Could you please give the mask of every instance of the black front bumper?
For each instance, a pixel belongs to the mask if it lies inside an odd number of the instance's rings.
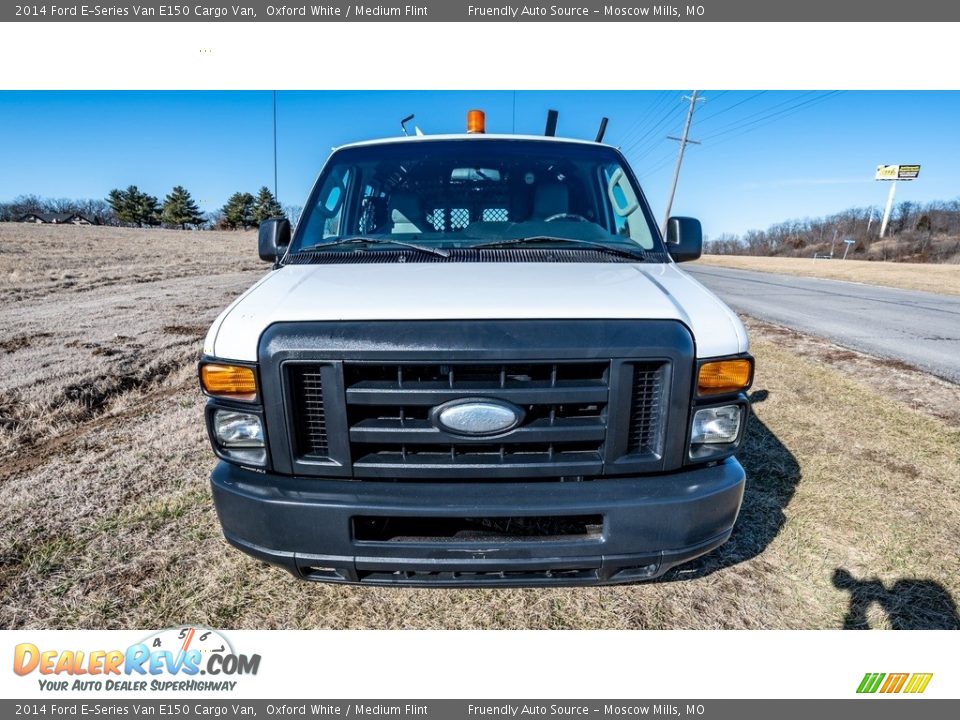
[[[266,475],[221,462],[211,474],[213,497],[226,540],[256,558],[285,567],[299,578],[329,582],[413,586],[528,586],[610,584],[652,579],[721,545],[730,536],[744,494],[745,474],[740,464],[733,457],[715,465],[668,474],[581,482],[441,483],[360,482]],[[594,537],[562,539],[369,541],[355,539],[353,518],[360,516],[449,517],[535,517],[601,514],[603,531]]]

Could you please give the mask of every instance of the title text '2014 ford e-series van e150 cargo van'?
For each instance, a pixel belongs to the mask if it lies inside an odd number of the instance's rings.
[[[211,475],[213,497],[226,540],[252,556],[283,566],[300,578],[332,582],[424,586],[605,584],[651,579],[726,542],[741,506],[746,475],[734,455],[745,435],[753,368],[744,327],[732,311],[676,265],[701,255],[701,224],[687,217],[669,218],[664,238],[623,154],[602,142],[483,133],[483,115],[471,110],[468,134],[403,137],[340,146],[326,161],[294,232],[283,218],[259,226],[259,254],[275,268],[220,314],[206,337],[200,371],[210,440],[220,461]]]

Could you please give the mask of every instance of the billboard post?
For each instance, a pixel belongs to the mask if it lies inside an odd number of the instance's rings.
[[[881,224],[879,235],[880,238],[884,238],[888,225],[895,195],[896,186],[896,182],[891,182],[886,204]]]

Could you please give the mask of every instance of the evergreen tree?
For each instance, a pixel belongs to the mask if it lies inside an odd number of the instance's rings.
[[[252,207],[251,216],[254,224],[257,225],[270,218],[283,217],[284,213],[279,203],[271,191],[265,186],[261,187]]]
[[[188,191],[178,184],[166,197],[162,208],[161,219],[165,224],[179,226],[183,230],[188,225],[200,225],[203,221],[199,208]]]
[[[252,211],[254,203],[254,197],[249,193],[235,192],[228,200],[221,210],[223,218],[222,222],[225,227],[232,229],[241,228],[246,229],[253,225]]]
[[[146,225],[151,226],[155,226],[161,224],[161,208],[157,197],[144,193],[140,193],[136,200],[137,216],[137,220],[140,226]]]
[[[140,227],[147,225],[156,225],[160,223],[160,206],[157,198],[141,191],[135,185],[131,185],[125,190],[114,189],[108,194],[107,201],[119,221],[125,224],[135,224]]]
[[[126,191],[118,189],[114,189],[109,192],[107,199],[108,204],[119,222],[122,224],[136,224],[135,209],[135,204],[131,202],[131,192],[134,196],[140,193],[136,186],[130,186]]]

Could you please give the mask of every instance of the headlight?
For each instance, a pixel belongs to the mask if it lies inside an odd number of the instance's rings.
[[[247,413],[223,410],[217,410],[214,414],[214,434],[219,444],[226,448],[264,448],[264,436],[262,422],[258,416]]]
[[[741,426],[743,419],[743,407],[738,404],[699,409],[695,412],[691,430],[689,459],[697,461],[709,460],[714,457],[726,455],[732,451],[741,435]]]
[[[259,416],[249,413],[217,409],[213,415],[213,434],[221,453],[227,457],[238,462],[260,465],[265,464],[266,458],[263,425]]]
[[[718,407],[699,409],[694,416],[691,438],[691,445],[706,444],[728,444],[736,441],[739,435],[741,420],[741,408],[738,404]]]

